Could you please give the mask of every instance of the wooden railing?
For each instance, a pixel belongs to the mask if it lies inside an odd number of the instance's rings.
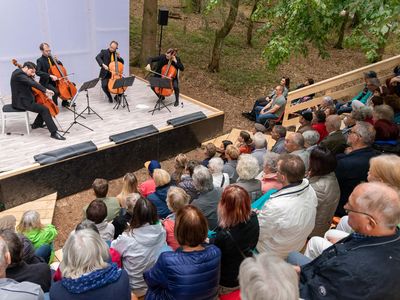
[[[283,120],[283,126],[287,126],[298,125],[299,118],[293,115],[295,113],[299,111],[319,105],[325,95],[329,95],[334,99],[341,99],[348,100],[355,96],[364,86],[363,75],[365,72],[373,70],[377,73],[382,84],[384,84],[387,78],[393,75],[392,71],[395,66],[400,65],[400,55],[381,61],[334,77],[333,77],[303,88],[289,92]],[[311,100],[296,105],[290,104],[294,100],[311,94],[316,94],[316,96]]]

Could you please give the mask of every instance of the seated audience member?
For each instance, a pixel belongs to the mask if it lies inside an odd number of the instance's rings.
[[[259,170],[262,170],[264,162],[264,157],[267,151],[267,141],[265,135],[261,133],[256,133],[254,136],[254,146],[255,148],[251,154],[251,155],[257,159],[259,166]]]
[[[10,253],[4,240],[0,238],[0,299],[5,300],[15,300],[19,299],[30,300],[44,300],[44,294],[40,286],[34,283],[28,282],[18,282],[12,279],[6,277],[6,270],[11,261]]]
[[[374,108],[373,114],[374,126],[376,132],[375,141],[390,141],[388,140],[396,141],[399,136],[399,130],[398,126],[394,122],[394,111],[390,106],[386,105],[381,105]]]
[[[199,165],[199,162],[195,160],[189,160],[186,166],[185,174],[182,176],[182,180],[178,185],[178,187],[182,188],[190,197],[190,202],[191,202],[198,197],[199,193],[196,189],[193,183],[193,177],[192,179],[193,172],[195,167]]]
[[[266,129],[264,125],[258,123],[254,123],[254,126],[252,130],[252,134],[254,135],[259,132],[263,134],[265,134],[267,130]]]
[[[246,300],[299,300],[298,276],[292,266],[279,257],[265,253],[250,258],[246,258],[240,266],[239,276],[240,290],[240,300]]]
[[[348,135],[351,130],[355,125],[356,123],[356,119],[353,118],[353,114],[355,111],[354,109],[351,114],[342,115],[344,116],[343,122],[345,126],[342,130],[343,137],[345,138],[347,144]]]
[[[272,152],[267,152],[264,157],[264,167],[262,172],[256,177],[260,179],[262,186],[262,194],[264,194],[273,189],[278,190],[282,188],[282,184],[277,180],[277,163],[279,159],[280,155],[276,153]]]
[[[172,213],[165,218],[162,223],[166,231],[166,239],[167,243],[172,249],[174,251],[179,248],[179,244],[176,240],[174,234],[175,221],[176,217],[176,212],[184,206],[188,205],[190,197],[184,190],[178,187],[173,186],[168,190],[167,199],[167,204],[169,209]]]
[[[231,185],[224,190],[218,206],[218,227],[216,231],[216,236],[213,242],[221,251],[221,261],[220,294],[227,294],[235,290],[239,289],[238,275],[241,262],[247,257],[251,257],[258,241],[259,235],[259,227],[257,215],[251,211],[250,202],[250,198],[246,190],[237,185]]]
[[[113,225],[115,230],[114,235],[114,239],[115,239],[127,229],[131,220],[133,216],[133,210],[136,203],[141,197],[140,194],[133,193],[133,194],[128,195],[125,200],[126,208],[127,209],[121,209],[121,211],[118,217],[117,217],[113,220],[112,225]]]
[[[300,114],[299,121],[300,125],[296,132],[302,133],[306,132],[304,131],[312,130],[312,124],[311,124],[313,117],[313,113],[310,111],[304,111]]]
[[[72,232],[68,238],[63,248],[63,259],[60,265],[62,276],[61,280],[52,284],[50,291],[50,299],[54,300],[83,299],[124,299],[126,300],[131,299],[128,276],[126,271],[118,268],[115,263],[110,264],[106,262],[109,260],[109,250],[106,244],[95,231],[88,229],[84,229],[78,231]]]
[[[271,147],[271,151],[280,154],[285,153],[285,145],[284,147],[286,134],[287,133],[286,128],[281,125],[275,125],[272,130],[271,133],[271,137],[276,141],[272,148]]]
[[[390,106],[393,109],[394,113],[394,122],[398,125],[400,125],[400,97],[396,95],[389,95],[385,97],[384,98],[384,104],[386,104]],[[400,88],[400,83],[399,86]]]
[[[140,194],[138,188],[138,182],[137,178],[134,173],[127,173],[123,178],[123,184],[121,192],[116,196],[116,197],[119,202],[121,208],[126,208],[126,204],[125,201],[127,196],[133,194]]]
[[[386,80],[386,85],[389,91],[389,94],[395,94],[398,96],[400,96],[400,67],[399,65],[395,67],[393,71],[394,75],[394,76],[387,79]]]
[[[332,115],[327,117],[326,122],[326,129],[328,133],[328,137],[327,135],[320,143],[321,146],[325,147],[330,150],[330,152],[334,155],[341,153],[343,153],[345,149],[347,146],[346,141],[340,129],[341,125],[341,120],[340,116],[336,115]]]
[[[283,188],[270,196],[270,198],[259,213],[258,217],[260,228],[260,235],[257,247],[257,250],[261,253],[265,252],[277,255],[281,257],[285,257],[292,251],[299,251],[304,245],[307,238],[314,228],[316,215],[317,199],[315,192],[306,178],[304,180],[305,170],[304,162],[298,156],[289,154],[281,156],[278,161],[278,180],[282,183]]]
[[[23,246],[22,242],[19,237],[16,233],[10,230],[0,231],[0,238],[5,241],[9,250],[11,261],[7,268],[6,273],[6,277],[14,280],[20,282],[26,281],[34,283],[39,284],[44,292],[48,292],[50,288],[51,280],[51,275],[49,266],[46,262],[41,262],[33,264],[28,264],[22,260],[22,254]]]
[[[371,107],[363,106],[352,110],[351,114],[346,116],[344,120],[343,121],[346,126],[342,131],[343,134],[346,140],[347,141],[349,133],[351,130],[355,125],[357,121],[364,121],[372,124],[373,126],[372,118],[373,120],[372,115],[373,111]]]
[[[181,182],[188,160],[186,155],[181,153],[175,157],[174,171],[171,175],[171,184],[176,186],[177,185]]]
[[[376,96],[374,95],[371,99],[372,107],[374,107],[384,104],[384,100],[382,96]]]
[[[291,133],[286,136],[285,141],[285,148],[287,153],[299,156],[303,161],[305,166],[305,170],[307,173],[309,166],[309,158],[310,154],[304,147],[304,139],[302,134],[300,133]]]
[[[43,258],[47,263],[51,263],[53,259],[54,255],[54,251],[53,242],[58,234],[56,228],[51,223],[45,226],[41,224],[40,215],[37,211],[30,210],[25,212],[22,217],[18,226],[17,227],[17,231],[27,237],[32,243],[35,250],[35,255]]]
[[[238,178],[238,175],[236,169],[237,164],[240,153],[238,148],[233,145],[228,145],[226,151],[225,150],[225,155],[228,161],[224,165],[223,169],[223,173],[227,173],[229,175],[229,179],[231,184],[236,182]]]
[[[253,141],[250,135],[247,131],[241,131],[237,139],[237,144],[236,146],[239,150],[241,154],[243,153],[248,154],[252,152],[253,148]]]
[[[167,171],[160,169],[156,169],[153,174],[153,178],[156,185],[156,189],[154,193],[148,195],[147,199],[151,201],[156,207],[159,218],[165,218],[171,213],[168,208],[166,202],[167,193],[170,187],[171,187],[170,183],[171,179]]]
[[[95,223],[98,230],[101,238],[106,242],[111,242],[114,238],[115,229],[114,226],[106,221],[107,212],[107,208],[104,202],[100,200],[93,200],[89,205],[86,211],[87,219]]]
[[[229,140],[223,140],[221,143],[220,147],[218,149],[217,147],[217,152],[220,153],[220,157],[224,162],[225,164],[227,161],[227,157],[226,159],[225,153],[227,146],[232,145],[234,144]]]
[[[106,204],[107,208],[107,214],[106,221],[111,222],[115,217],[119,215],[120,209],[119,201],[114,197],[107,197],[108,189],[109,189],[108,180],[98,178],[93,181],[92,187],[96,197],[96,200],[100,200],[104,202]],[[86,212],[88,205],[86,205],[83,209],[83,215],[85,219],[86,217]]]
[[[334,102],[332,97],[330,96],[324,96],[320,105],[319,106],[320,110],[324,111],[326,116],[334,114],[336,114],[336,110]]]
[[[397,289],[400,282],[398,277],[392,274],[400,269],[400,261],[392,258],[397,257],[400,250],[400,233],[396,226],[400,221],[400,201],[398,192],[383,183],[362,183],[356,187],[350,196],[345,207],[349,216],[348,222],[355,232],[328,248],[318,257],[309,263],[296,268],[300,274],[300,297],[306,299],[319,299],[323,297],[329,299],[357,299],[398,299]]]
[[[239,158],[237,166],[237,171],[239,178],[236,183],[236,185],[240,186],[247,191],[252,203],[262,195],[261,184],[260,180],[257,180],[256,177],[259,173],[259,167],[257,159],[251,155],[247,154],[242,154]]]
[[[205,158],[202,162],[201,164],[206,167],[208,166],[208,163],[211,158],[215,157],[217,151],[217,147],[212,143],[208,143],[205,147],[204,152]]]
[[[164,229],[157,216],[157,210],[154,204],[145,198],[141,198],[137,202],[134,209],[133,216],[129,229],[119,236],[118,239],[112,242],[111,247],[121,254],[123,268],[127,271],[129,278],[129,284],[132,292],[138,297],[142,297],[147,292],[147,286],[143,278],[143,272],[154,265],[163,247],[166,243],[166,234]]]
[[[217,227],[217,209],[218,205],[222,192],[222,188],[214,188],[213,179],[211,173],[208,169],[203,166],[197,166],[194,170],[193,177],[193,181],[196,188],[200,193],[199,197],[197,199],[193,200],[192,205],[196,206],[203,213],[207,220],[210,231]]]
[[[367,99],[365,103],[361,101],[361,102],[367,106],[373,107],[372,106],[372,101],[371,101],[375,91],[378,90],[380,90],[381,86],[380,82],[378,78],[368,78],[367,81],[367,87],[369,91],[370,93],[371,91],[371,96]]]
[[[318,110],[314,112],[314,114],[312,124],[312,129],[317,131],[318,132],[320,136],[320,141],[319,139],[318,143],[324,139],[328,134],[325,123],[326,117],[326,116],[325,112],[321,110]]]
[[[162,169],[160,163],[156,160],[152,160],[151,161],[147,161],[144,165],[145,167],[148,171],[149,178],[145,181],[139,185],[139,191],[143,197],[146,197],[151,194],[155,192],[156,186],[153,178],[153,174],[154,170],[158,169]]]
[[[335,171],[340,189],[340,198],[338,206],[334,215],[341,216],[346,215],[343,207],[354,188],[360,183],[366,180],[369,167],[369,161],[371,158],[380,154],[371,147],[375,138],[375,130],[371,124],[364,122],[357,122],[355,126],[351,130],[348,136],[347,144],[351,147],[347,154],[341,154],[337,155],[337,166]]]
[[[256,107],[255,111],[256,113],[256,122],[259,123],[264,124],[268,129],[267,122],[270,120],[274,120],[278,119],[283,115],[285,108],[286,103],[286,99],[284,95],[283,94],[283,90],[282,86],[277,86],[275,90],[276,90],[275,96],[273,98],[268,104],[264,106],[260,106]]]
[[[148,290],[146,295],[146,299],[216,299],[218,294],[218,287],[221,255],[220,251],[216,246],[204,244],[207,237],[207,222],[200,210],[191,205],[187,205],[179,210],[176,215],[175,234],[176,239],[181,247],[176,252],[163,252],[159,257],[155,265],[144,273],[144,278],[148,286]]]
[[[316,194],[318,202],[316,215],[315,226],[310,236],[323,236],[326,231],[330,228],[332,217],[333,217],[340,198],[340,188],[334,172],[337,164],[335,156],[325,147],[318,146],[318,147],[311,151],[310,158],[310,168],[308,176],[310,185],[314,190]]]
[[[315,95],[315,93],[309,95],[307,95],[300,98],[292,101],[293,104],[297,104],[305,102],[311,100]],[[303,88],[310,85],[314,84],[314,79],[310,78],[308,78],[305,82],[300,84],[297,87],[296,85],[296,90],[299,89]]]
[[[320,138],[319,134],[317,131],[313,130],[308,130],[302,133],[304,140],[304,146],[306,150],[306,151],[310,153],[316,146],[317,148],[317,144]]]
[[[214,187],[218,188],[218,187],[223,189],[230,184],[229,177],[230,176],[226,173],[222,173],[224,165],[224,163],[222,159],[218,157],[214,157],[209,161],[208,168],[210,171],[213,177],[213,183]]]

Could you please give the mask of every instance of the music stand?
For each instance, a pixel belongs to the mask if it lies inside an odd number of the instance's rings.
[[[129,76],[131,77],[127,77],[115,80],[113,87],[113,89],[124,88],[126,88],[125,89],[122,94],[117,95],[116,100],[117,98],[116,103],[113,109],[118,109],[120,106],[122,101],[122,108],[128,107],[127,108],[128,112],[130,112],[129,105],[126,98],[125,91],[128,87],[132,86],[135,78],[135,76]]]
[[[150,84],[153,91],[155,87],[171,89],[171,80],[167,78],[154,77],[150,77]],[[163,101],[165,98],[161,95],[159,95],[156,103],[153,109],[147,112],[152,112],[152,116],[156,110],[160,111],[161,109],[165,108],[170,112],[171,112],[169,108],[167,106],[171,105],[172,103],[166,105]]]
[[[89,100],[88,89],[92,88],[96,86],[99,80],[99,78],[95,79],[91,80],[84,83],[82,85],[72,100],[71,103],[72,110],[74,114],[74,119],[70,126],[68,128],[64,133],[63,136],[68,133],[69,133],[69,131],[73,126],[73,125],[77,124],[89,130],[93,131],[94,130],[76,120],[80,117],[85,118],[85,117],[81,115],[87,110],[89,115],[91,111],[97,115],[98,117],[102,119],[90,106],[89,104]],[[87,106],[81,113],[77,114],[76,111],[76,105],[75,103],[78,96],[80,92],[85,91],[86,91],[87,105]]]

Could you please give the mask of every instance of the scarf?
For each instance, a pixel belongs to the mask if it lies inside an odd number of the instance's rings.
[[[122,270],[118,268],[116,264],[112,263],[106,268],[94,271],[88,274],[75,279],[67,278],[62,278],[61,282],[65,289],[66,288],[69,293],[75,294],[79,294],[83,293],[100,288],[106,285],[117,281],[121,277]]]

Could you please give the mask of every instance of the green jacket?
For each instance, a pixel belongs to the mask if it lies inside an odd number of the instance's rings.
[[[54,249],[52,245],[52,244],[58,233],[57,230],[54,225],[50,224],[41,229],[34,229],[23,233],[32,243],[34,247],[35,250],[42,246],[42,245],[47,244],[51,245],[52,249],[52,253],[51,254],[49,263],[51,263],[53,259],[54,255]]]

